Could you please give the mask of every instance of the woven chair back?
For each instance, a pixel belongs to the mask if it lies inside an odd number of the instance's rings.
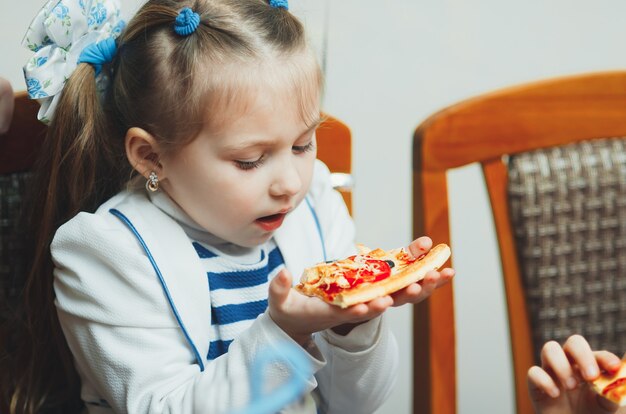
[[[626,246],[626,138],[587,141],[512,155],[509,161],[509,186],[510,212],[532,328],[535,353],[537,357],[543,343],[552,339],[562,342],[573,334],[582,334],[587,338],[594,349],[607,349],[619,355],[626,350]]]

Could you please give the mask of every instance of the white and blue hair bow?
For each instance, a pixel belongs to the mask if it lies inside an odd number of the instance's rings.
[[[88,46],[109,39],[115,39],[121,32],[124,26],[124,22],[121,17],[119,0],[49,0],[33,20],[27,31],[22,43],[36,54],[24,65],[24,74],[27,88],[30,98],[40,100],[41,106],[37,117],[46,124],[52,117],[66,81],[74,71],[83,52]],[[93,64],[96,69],[98,88],[104,89],[107,75],[100,73],[100,66],[91,59],[80,59]],[[110,40],[97,47],[110,57],[112,53],[111,46],[116,47]]]

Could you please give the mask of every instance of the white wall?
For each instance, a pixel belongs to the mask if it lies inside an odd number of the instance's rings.
[[[343,0],[331,2],[330,14],[326,109],[351,125],[355,137],[354,156],[356,180],[355,215],[359,237],[364,244],[391,247],[408,243],[411,238],[411,144],[413,129],[429,115],[445,106],[473,95],[525,81],[578,72],[626,67],[626,27],[622,24],[626,3],[619,0],[596,2],[577,0],[474,0],[396,1]],[[457,274],[455,290],[457,304],[459,408],[461,414],[490,413],[513,413],[513,390],[501,285],[491,219],[486,212],[487,201],[477,167],[471,166],[451,173],[452,252]],[[379,412],[384,413],[410,413],[410,372],[404,369],[400,373],[399,390]],[[394,328],[399,338],[402,357],[410,355],[411,344],[409,308],[394,313]]]
[[[573,73],[626,67],[626,24],[626,3],[622,0],[585,1],[581,0],[478,0],[396,1],[348,0],[292,0],[292,10],[304,19],[315,44],[322,50],[324,34],[328,34],[326,110],[349,124],[354,134],[355,210],[359,241],[368,245],[389,248],[407,244],[411,239],[411,142],[413,129],[431,113],[451,103],[493,89],[536,79]],[[460,414],[513,413],[512,388],[502,293],[491,220],[485,209],[487,204],[478,169],[472,165],[450,173],[453,257],[458,274],[456,284],[458,341],[459,409]],[[25,30],[43,0],[11,2],[0,15],[0,75],[9,79],[17,89],[24,89],[20,68],[30,54],[18,45]],[[390,320],[399,340],[402,363],[396,391],[378,414],[401,414],[410,412],[411,325],[410,308],[392,310]],[[128,11],[140,4],[141,0],[127,0],[124,5]],[[498,388],[487,390],[482,384],[487,381]]]

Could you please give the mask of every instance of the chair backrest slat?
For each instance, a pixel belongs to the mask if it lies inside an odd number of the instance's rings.
[[[351,132],[348,126],[339,120],[329,115],[324,115],[324,120],[320,126],[316,131],[317,149],[317,158],[323,161],[328,167],[331,173],[345,174],[352,175],[352,156],[351,147],[352,145]],[[343,197],[350,213],[352,213],[352,195],[351,180],[348,181],[349,186],[343,185],[338,189]]]
[[[491,204],[494,223],[498,237],[498,243],[504,283],[509,324],[517,328],[510,331],[511,352],[513,356],[513,368],[516,376],[515,387],[515,395],[527,395],[527,389],[525,378],[527,369],[534,364],[533,355],[533,344],[531,340],[531,328],[520,270],[512,223],[511,224],[508,197],[508,172],[502,158],[482,162],[484,178]],[[532,407],[529,398],[517,398],[516,403],[517,413],[532,413]]]

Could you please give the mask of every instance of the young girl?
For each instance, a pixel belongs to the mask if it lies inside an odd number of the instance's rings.
[[[27,293],[30,307],[32,337],[13,399],[16,410],[38,411],[41,400],[64,405],[69,398],[48,387],[53,374],[73,375],[72,362],[80,380],[80,397],[90,412],[175,413],[225,413],[249,403],[249,368],[260,350],[288,341],[303,348],[316,375],[308,380],[306,400],[295,408],[298,412],[371,413],[381,405],[393,386],[398,359],[395,341],[381,315],[390,307],[421,301],[454,275],[451,269],[430,273],[421,285],[415,284],[394,295],[342,310],[291,290],[294,275],[316,262],[347,256],[355,252],[353,224],[339,195],[330,188],[328,168],[315,160],[315,131],[320,122],[321,73],[299,21],[288,12],[285,0],[153,0],[144,5],[123,31],[115,18],[120,13],[115,0],[79,1],[62,0],[47,4],[42,20],[48,40],[32,29],[26,39],[39,56],[62,32],[71,37],[63,52],[80,61],[55,97],[39,96],[34,92],[48,94],[42,73],[49,59],[25,73],[32,93],[43,99],[41,118],[51,120],[37,188],[46,188],[32,208],[38,219],[37,248]],[[431,249],[431,240],[422,237],[408,246],[413,256]],[[265,378],[279,382],[288,376],[284,369],[272,365]],[[48,338],[56,339],[59,324],[66,341],[51,349]],[[85,29],[93,44],[70,32]]]
[[[617,413],[626,414],[626,408],[620,408],[615,404],[608,400],[599,396],[585,382],[592,381],[600,376],[601,371],[614,372],[620,368],[620,359],[615,355],[606,351],[593,351],[585,339],[579,335],[572,335],[562,347],[555,341],[548,342],[543,346],[541,354],[542,367],[534,366],[528,371],[528,380],[530,395],[537,414],[602,414]]]

